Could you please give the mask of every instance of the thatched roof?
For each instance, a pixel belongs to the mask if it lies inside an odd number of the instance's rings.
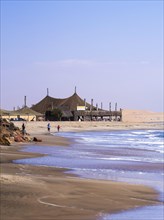
[[[26,106],[16,111],[13,111],[18,115],[32,115],[39,116],[42,114],[38,112],[37,112]]]
[[[85,104],[84,100],[79,97],[76,92],[73,95],[67,98],[61,99],[55,98],[48,96],[48,95],[39,102],[31,107],[31,109],[41,113],[43,114],[48,110],[52,110],[54,108],[58,108],[71,111],[77,110],[77,106],[84,106]],[[86,106],[88,107],[91,105],[87,103]]]
[[[4,116],[7,115],[5,116],[10,116],[25,115],[34,115],[39,116],[42,114],[40,113],[39,113],[26,106],[27,107],[24,107],[20,109],[15,111],[11,111],[0,109],[0,115]]]
[[[13,112],[15,111],[3,110],[5,109],[0,109],[0,115],[4,116],[7,115],[13,115]]]
[[[63,101],[60,105],[60,107],[67,107],[72,111],[77,110],[77,106],[84,106],[85,104],[84,100],[80,98],[77,94],[78,93],[74,93],[74,94]],[[87,107],[88,107],[90,106],[87,102]]]
[[[39,112],[43,114],[48,110],[51,110],[57,106],[63,101],[66,99],[58,99],[51,97],[47,95],[45,98],[44,98],[39,102],[31,107],[32,110]]]

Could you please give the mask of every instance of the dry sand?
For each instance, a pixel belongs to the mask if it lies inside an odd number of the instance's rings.
[[[112,130],[139,129],[163,129],[164,127],[164,113],[156,113],[147,111],[135,110],[123,110],[122,112],[123,116],[123,120],[122,122],[98,121],[83,121],[71,122],[67,121],[63,122],[50,122],[51,126],[51,132],[57,132],[57,128],[58,124],[59,124],[61,128],[60,130],[61,132],[72,131],[93,130]],[[35,135],[41,134],[45,134],[46,131],[47,133],[47,122],[43,121],[42,122],[36,121],[38,122],[26,122],[26,129],[28,133]],[[21,128],[22,124],[22,122],[14,122],[14,124],[20,128]]]
[[[94,220],[106,213],[112,213],[140,206],[155,204],[159,203],[158,198],[158,194],[152,189],[148,187],[139,185],[132,185],[125,183],[121,183],[109,181],[82,179],[70,174],[66,174],[64,169],[40,166],[36,166],[17,164],[10,162],[14,159],[33,157],[41,156],[38,154],[34,154],[17,151],[21,148],[21,144],[14,145],[7,147],[1,145],[1,220],[17,219],[44,220],[52,219],[57,220]],[[60,122],[61,127],[61,131],[75,130],[78,131],[82,130],[107,129],[145,129],[150,128],[161,129],[162,125],[140,121],[134,123],[130,122]],[[42,143],[35,143],[39,145],[52,146],[56,145],[68,147],[72,140],[50,135],[47,131],[47,122],[26,122],[26,131],[32,136],[42,139]],[[51,122],[51,131],[56,133],[57,122]],[[21,121],[14,124],[21,127]]]

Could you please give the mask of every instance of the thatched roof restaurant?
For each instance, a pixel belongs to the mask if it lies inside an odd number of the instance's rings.
[[[31,107],[31,109],[41,113],[44,114],[48,109],[49,111],[55,109],[53,108],[58,108],[64,110],[70,111],[74,111],[77,110],[77,106],[85,106],[89,108],[91,106],[90,104],[85,102],[85,100],[84,100],[75,92],[73,95],[67,98],[62,99],[56,98],[51,97],[48,95],[39,102]]]
[[[45,120],[75,120],[73,121],[82,120],[92,120],[96,120],[100,117],[102,121],[104,116],[106,117],[110,117],[111,121],[114,116],[116,121],[118,116],[120,121],[122,117],[122,115],[121,111],[114,110],[116,111],[112,112],[110,109],[110,111],[106,111],[102,109],[98,109],[98,106],[93,106],[93,99],[91,100],[91,104],[87,103],[85,99],[83,99],[77,94],[75,89],[74,95],[70,96],[71,97],[61,99],[57,98],[50,97],[49,94],[40,101],[36,104],[31,107],[31,109],[45,115]],[[54,116],[57,115],[59,116]]]
[[[111,102],[110,105],[109,110],[103,110],[101,104],[101,108],[98,108],[98,105],[94,106],[93,105],[93,99],[91,99],[91,104],[87,103],[86,99],[82,99],[76,92],[76,88],[75,91],[73,95],[69,97],[65,98],[56,98],[49,96],[48,91],[46,96],[40,101],[36,104],[34,105],[30,108],[27,107],[26,102],[26,96],[23,98],[25,98],[24,103],[24,107],[16,111],[9,111],[1,110],[1,117],[9,119],[17,120],[21,120],[21,119],[29,121],[44,120],[56,121],[59,120],[72,120],[70,121],[85,120],[114,120],[121,121],[122,119],[122,111],[117,111],[117,102],[115,106],[115,111],[111,111]]]

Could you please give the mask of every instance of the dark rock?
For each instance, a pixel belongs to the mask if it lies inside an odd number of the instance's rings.
[[[33,139],[34,142],[42,142],[42,140],[35,137]]]
[[[11,140],[10,142],[9,138],[5,137],[0,137],[0,145],[6,145],[7,146],[11,145]]]
[[[15,123],[10,122],[5,119],[0,118],[0,145],[10,145],[13,141],[18,142],[27,142],[31,141],[31,138],[27,136],[27,133],[26,136],[23,135],[21,130],[17,127],[13,124]]]

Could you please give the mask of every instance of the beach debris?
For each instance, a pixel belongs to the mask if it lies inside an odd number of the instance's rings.
[[[42,140],[35,137],[33,139],[34,142],[42,142]]]

